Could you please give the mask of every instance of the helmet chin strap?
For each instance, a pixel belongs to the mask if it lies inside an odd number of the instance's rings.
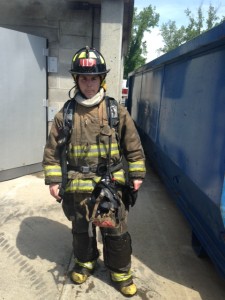
[[[77,87],[78,89],[80,94],[85,98],[86,98],[84,94],[83,96],[83,94],[80,90],[78,85],[75,81],[75,85],[69,90],[68,95],[71,100],[74,99],[75,95],[75,93],[72,97],[71,94],[71,93],[74,88],[75,91]]]
[[[69,90],[68,94],[70,99],[72,99],[75,97],[71,97],[71,94],[72,90],[76,88],[77,87],[81,94],[85,97],[81,92],[79,87],[78,80],[78,79],[80,75],[72,75],[72,76],[74,80],[75,85]],[[101,80],[98,92],[99,92],[101,88],[105,89],[103,90],[106,91],[106,84],[105,82],[106,74],[102,75],[99,75],[99,76]]]
[[[76,84],[69,90],[68,94],[70,99],[73,99],[74,97],[75,96],[71,97],[71,94],[72,90],[76,88]]]

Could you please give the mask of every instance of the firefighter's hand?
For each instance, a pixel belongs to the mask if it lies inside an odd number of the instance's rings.
[[[138,190],[142,184],[143,180],[141,179],[135,179],[134,178],[133,183],[134,190]]]
[[[59,200],[62,198],[58,195],[59,193],[59,188],[60,188],[58,183],[53,183],[49,185],[50,194],[57,200]]]

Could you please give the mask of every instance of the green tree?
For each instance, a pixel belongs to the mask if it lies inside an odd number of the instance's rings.
[[[153,28],[158,25],[159,18],[159,14],[155,12],[155,8],[150,5],[138,13],[137,12],[137,8],[134,8],[133,20],[131,34],[131,39],[129,45],[128,53],[125,57],[124,72],[124,78],[127,78],[129,73],[130,72],[143,65],[146,61],[147,50],[146,45],[146,41],[143,41],[144,33],[146,32],[150,32],[152,27]]]
[[[173,49],[185,42],[185,28],[186,27],[182,26],[178,29],[176,25],[176,22],[174,21],[169,20],[167,23],[162,24],[161,29],[160,29],[162,37],[163,37],[164,47],[159,49],[160,51],[164,53],[168,52]]]
[[[165,53],[196,37],[206,31],[212,28],[220,23],[225,20],[225,17],[220,18],[217,16],[218,8],[216,8],[210,4],[206,16],[204,16],[204,12],[201,5],[197,10],[197,16],[192,13],[190,9],[187,8],[184,12],[188,18],[188,25],[177,28],[175,21],[170,20],[166,23],[162,24],[160,30],[164,43],[164,47],[159,49],[161,52]]]

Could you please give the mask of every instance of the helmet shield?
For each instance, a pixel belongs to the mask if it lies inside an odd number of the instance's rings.
[[[109,72],[110,71],[106,69],[106,65],[105,60],[101,53],[94,48],[89,48],[87,45],[86,47],[81,49],[77,52],[74,55],[72,60],[70,73],[76,75],[98,75],[105,74]]]

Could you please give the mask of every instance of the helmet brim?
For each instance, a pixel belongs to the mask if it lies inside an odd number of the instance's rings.
[[[76,75],[102,75],[107,74],[110,70],[109,68],[108,70],[101,72],[77,72],[72,70],[68,71],[73,75],[73,74]]]

